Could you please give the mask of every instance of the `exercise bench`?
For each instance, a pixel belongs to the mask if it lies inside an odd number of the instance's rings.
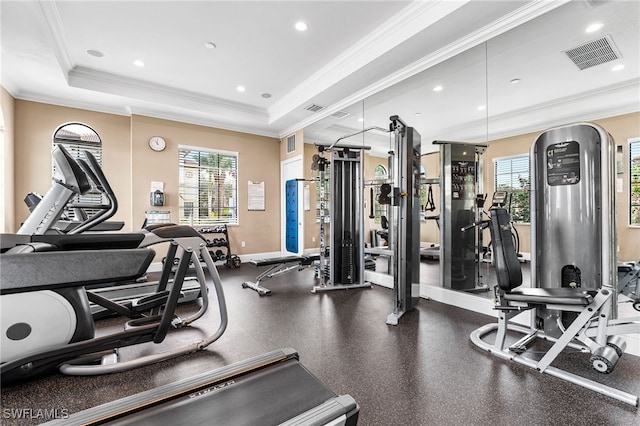
[[[242,284],[242,288],[250,288],[255,291],[261,296],[270,295],[272,291],[260,285],[262,282],[277,276],[282,275],[294,270],[300,271],[309,267],[313,266],[315,262],[319,261],[320,255],[303,255],[301,256],[294,255],[282,257],[254,260],[249,262],[257,267],[272,266],[257,276],[255,282],[247,281]]]

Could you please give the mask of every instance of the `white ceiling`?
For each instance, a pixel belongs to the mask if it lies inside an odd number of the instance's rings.
[[[566,121],[590,119],[640,110],[640,2],[630,1],[412,1],[1,1],[2,85],[16,98],[126,115],[139,114],[276,137],[305,128],[305,141],[328,142],[368,126],[387,127],[389,116],[397,114],[423,135],[424,152],[432,149],[424,142],[436,139],[481,141],[539,129]],[[609,34],[622,56],[620,60],[581,71],[566,58],[562,51]],[[378,144],[380,153],[386,152],[384,137],[367,136],[366,143]],[[605,25],[598,33],[584,33],[586,25],[597,20]],[[306,32],[295,31],[294,24],[302,19],[309,26]],[[326,108],[314,113],[303,109],[312,103]],[[339,110],[351,113],[341,120],[329,116]],[[623,71],[611,72],[612,65],[624,62]],[[133,66],[133,60],[144,60],[144,68]],[[101,51],[102,57],[91,56],[87,50]],[[433,85],[442,84],[444,90],[435,94]],[[204,42],[216,43],[216,49],[206,49]],[[517,85],[508,84],[515,77],[523,81]],[[235,90],[240,84],[247,89],[242,93]]]

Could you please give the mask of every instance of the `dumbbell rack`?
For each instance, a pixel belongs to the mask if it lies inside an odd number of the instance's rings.
[[[221,238],[206,238],[208,250],[211,256],[214,261],[224,261],[224,265],[228,268],[232,267],[239,268],[241,263],[240,257],[232,253],[229,241],[228,230],[226,224],[218,225],[212,228],[201,228],[198,232],[207,236],[214,234],[219,234],[224,236]]]

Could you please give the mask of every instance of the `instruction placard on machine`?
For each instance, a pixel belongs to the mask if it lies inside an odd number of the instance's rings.
[[[579,143],[575,141],[566,142],[549,145],[546,150],[547,168],[547,181],[550,186],[571,185],[580,182],[580,150]]]

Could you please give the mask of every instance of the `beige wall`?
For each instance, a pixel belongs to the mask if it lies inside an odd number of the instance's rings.
[[[15,226],[14,201],[14,189],[15,185],[14,174],[14,149],[15,145],[14,128],[14,121],[15,104],[14,99],[4,88],[0,86],[0,111],[1,115],[0,120],[2,142],[0,147],[2,159],[2,181],[0,184],[3,185],[2,192],[2,216],[0,222],[0,232],[5,232],[10,233],[16,230]]]
[[[145,210],[169,210],[172,222],[177,222],[179,217],[178,174],[178,149],[179,145],[238,152],[238,190],[239,226],[229,227],[229,237],[232,251],[236,254],[271,252],[280,250],[280,211],[279,168],[280,144],[277,139],[134,115],[131,119],[131,162],[134,172],[132,178],[133,197],[132,204],[133,219],[136,227],[140,227],[145,217]],[[248,181],[265,181],[265,211],[248,211]],[[165,207],[151,207],[149,195],[151,181],[160,181],[165,183]],[[162,136],[167,142],[167,148],[161,152],[150,151],[147,141],[153,136]],[[244,248],[240,246],[243,240],[246,244]]]
[[[623,146],[623,173],[616,174],[616,178],[622,180],[622,192],[616,192],[616,205],[617,211],[616,218],[619,250],[618,255],[618,261],[637,261],[640,257],[640,227],[636,226],[632,228],[629,224],[629,203],[630,191],[629,158],[630,155],[628,139],[640,137],[640,112],[594,121],[599,124],[613,136],[617,146]]]
[[[113,220],[125,221],[125,230],[139,229],[140,223],[132,223],[131,210],[131,196],[130,117],[95,112],[21,100],[15,100],[15,230],[28,217],[28,210],[23,201],[26,194],[33,191],[45,194],[51,186],[51,170],[52,166],[51,153],[53,132],[62,124],[69,122],[81,122],[91,127],[100,135],[103,145],[103,168],[118,198],[119,208]]]
[[[276,139],[140,116],[127,117],[25,101],[15,100],[15,229],[29,214],[22,200],[29,191],[45,193],[51,185],[51,144],[52,134],[60,124],[72,121],[85,123],[97,131],[103,142],[103,168],[118,198],[119,208],[114,220],[125,221],[124,231],[138,230],[145,219],[145,211],[160,209],[149,205],[150,181],[163,181],[166,186],[166,206],[162,208],[171,212],[171,220],[178,222],[178,146],[182,145],[239,152],[239,226],[230,228],[231,249],[236,254],[278,251],[280,247],[280,212],[279,169],[278,165],[280,152],[279,143]],[[266,211],[247,211],[247,193],[249,180],[265,182]],[[148,138],[156,135],[163,136],[167,141],[167,149],[159,154],[148,149]],[[247,247],[241,248],[240,241],[245,241]]]

